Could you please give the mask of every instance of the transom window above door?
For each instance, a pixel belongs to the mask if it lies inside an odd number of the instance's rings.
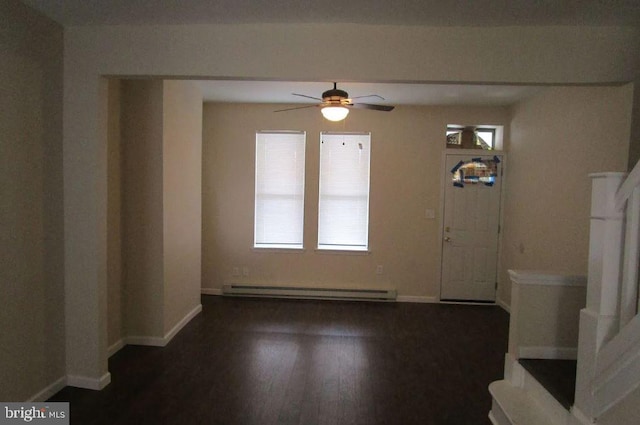
[[[446,148],[478,149],[491,150],[496,148],[496,128],[489,128],[469,126],[464,127],[460,126],[448,125],[446,132]]]

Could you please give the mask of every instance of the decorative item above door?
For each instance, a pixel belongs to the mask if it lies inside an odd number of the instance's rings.
[[[468,161],[460,161],[451,169],[453,186],[463,188],[465,184],[483,184],[487,186],[493,186],[497,176],[500,160],[497,155],[492,158],[484,158],[480,157],[474,158]]]

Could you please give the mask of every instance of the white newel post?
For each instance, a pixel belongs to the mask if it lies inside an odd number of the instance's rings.
[[[619,324],[619,288],[621,276],[621,264],[623,252],[624,210],[616,211],[614,198],[617,191],[625,177],[626,173],[599,173],[590,175],[592,179],[592,188],[590,238],[586,308],[580,312],[580,322],[575,407],[576,415],[591,420],[595,419],[594,400],[592,387],[596,366],[597,354],[603,344],[617,333]]]

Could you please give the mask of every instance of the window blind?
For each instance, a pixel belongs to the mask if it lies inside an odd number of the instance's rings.
[[[286,248],[301,249],[303,245],[304,205],[305,132],[257,132],[256,137],[255,202],[254,239],[254,248]]]
[[[321,133],[318,238],[318,249],[351,250],[363,251],[368,249],[369,195],[370,160],[370,133],[360,134]]]

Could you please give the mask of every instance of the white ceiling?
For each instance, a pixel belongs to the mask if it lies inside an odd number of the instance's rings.
[[[307,23],[337,23],[451,26],[561,25],[623,25],[638,26],[640,22],[640,1],[635,0],[422,0],[208,0],[22,0],[63,25],[170,24]]]
[[[347,91],[351,97],[364,96],[374,94],[381,96],[386,100],[375,98],[361,100],[366,103],[401,105],[463,105],[508,106],[541,90],[539,86],[476,85],[371,83],[351,82],[338,84],[338,88]],[[248,103],[316,103],[313,99],[295,96],[291,93],[296,93],[321,98],[322,92],[334,88],[331,82],[252,81],[208,80],[199,82],[205,101],[217,102]]]

